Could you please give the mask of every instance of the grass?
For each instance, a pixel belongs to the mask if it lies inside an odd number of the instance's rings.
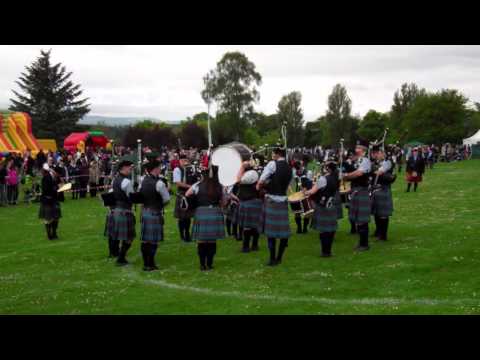
[[[467,162],[440,164],[426,174],[418,193],[405,193],[405,183],[402,172],[393,189],[395,212],[391,222],[389,242],[385,243],[372,242],[372,251],[357,254],[352,251],[358,239],[348,234],[349,226],[347,220],[343,219],[334,243],[334,258],[321,259],[318,233],[312,231],[307,235],[293,236],[282,265],[274,268],[264,266],[268,256],[265,238],[261,238],[261,252],[248,254],[240,254],[240,243],[230,238],[220,241],[214,272],[199,272],[195,244],[180,244],[171,205],[167,208],[165,240],[159,247],[157,258],[160,272],[143,273],[138,238],[127,256],[132,264],[124,268],[118,268],[107,257],[107,245],[103,235],[105,211],[98,199],[71,201],[69,195],[62,207],[63,215],[59,230],[60,239],[52,242],[46,239],[43,227],[37,217],[38,205],[23,205],[0,209],[0,314],[480,314],[480,282],[477,275],[480,264],[480,231],[478,211],[480,200],[480,159]]]

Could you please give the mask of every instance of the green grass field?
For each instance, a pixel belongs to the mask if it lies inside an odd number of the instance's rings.
[[[62,207],[63,215],[59,230],[60,240],[50,241],[46,239],[43,226],[37,218],[38,205],[34,204],[0,209],[0,314],[476,314],[480,313],[480,277],[476,274],[480,268],[480,181],[480,159],[466,162],[437,165],[435,169],[428,171],[418,193],[405,193],[405,182],[402,174],[394,185],[394,216],[391,221],[389,242],[383,243],[372,242],[372,251],[357,254],[352,251],[358,239],[348,234],[349,226],[347,219],[343,219],[334,244],[334,258],[321,259],[318,233],[312,231],[307,235],[295,235],[291,240],[282,265],[272,268],[265,266],[268,255],[265,238],[260,238],[261,252],[246,254],[240,253],[240,243],[230,238],[220,241],[213,271],[199,272],[195,244],[184,244],[179,241],[171,204],[166,211],[166,240],[158,246],[157,263],[161,271],[143,273],[138,237],[129,253],[130,266],[119,268],[107,256],[107,246],[103,233],[106,212],[99,199],[71,201],[69,195]]]

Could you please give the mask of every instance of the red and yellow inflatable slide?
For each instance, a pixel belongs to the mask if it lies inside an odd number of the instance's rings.
[[[32,132],[32,125],[30,116],[25,113],[15,112],[13,113],[0,113],[0,152],[23,152],[26,150],[30,150],[35,154],[41,149],[40,145]]]

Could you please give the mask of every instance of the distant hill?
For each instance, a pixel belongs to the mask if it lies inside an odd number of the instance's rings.
[[[112,117],[104,116],[88,115],[80,120],[78,124],[83,125],[96,125],[99,123],[103,123],[108,126],[108,125],[113,126],[123,126],[130,125],[135,123],[146,119],[147,117]],[[156,119],[152,118],[147,118],[149,119],[158,122],[163,122],[168,123],[173,125],[181,123],[178,121],[163,121]]]

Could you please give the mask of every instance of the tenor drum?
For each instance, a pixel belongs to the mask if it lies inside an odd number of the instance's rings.
[[[303,192],[296,192],[288,197],[288,201],[291,209],[294,214],[299,214],[304,217],[309,217],[314,213],[314,209],[309,198],[304,195]]]
[[[213,152],[211,158],[212,164],[219,167],[218,175],[220,183],[224,186],[231,186],[235,184],[237,176],[243,162],[250,160],[252,151],[245,145],[241,143],[231,143],[216,148]]]

